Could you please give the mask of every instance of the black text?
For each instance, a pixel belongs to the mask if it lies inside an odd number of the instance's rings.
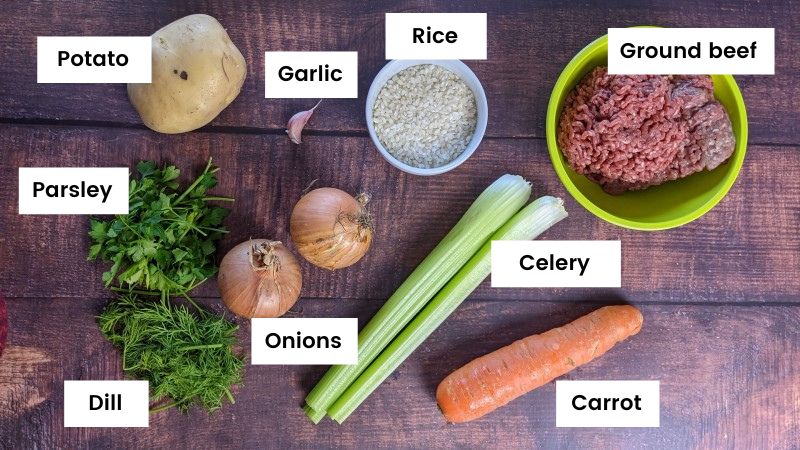
[[[283,81],[342,81],[342,71],[339,69],[330,69],[329,64],[324,65],[320,65],[316,68],[306,69],[307,68],[294,69],[290,66],[282,66],[278,72],[279,78]]]
[[[629,398],[588,398],[585,396],[580,394],[573,397],[572,403],[573,408],[577,410],[583,410],[587,409],[596,411],[601,410],[605,411],[610,410],[615,410],[619,409],[627,411],[633,409],[641,411],[641,399],[639,395],[635,395],[633,399]]]
[[[450,43],[455,43],[457,40],[457,33],[454,31],[431,31],[431,27],[427,26],[425,29],[421,28],[413,28],[413,38],[412,43],[416,44],[421,43],[441,43],[445,42]]]
[[[341,347],[341,338],[338,336],[327,337],[329,336],[303,336],[299,330],[295,336],[282,336],[277,333],[270,333],[266,335],[265,342],[266,346],[271,349],[280,348],[289,348],[293,349],[308,348],[331,348],[336,349]]]
[[[90,67],[95,66],[101,67],[108,66],[125,66],[128,62],[128,57],[124,54],[116,54],[112,51],[100,54],[93,54],[87,51],[83,54],[76,53],[71,55],[68,51],[58,51],[58,66],[61,67],[63,63],[68,61],[75,67],[85,65]]]

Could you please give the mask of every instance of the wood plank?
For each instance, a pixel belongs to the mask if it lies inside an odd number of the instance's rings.
[[[310,136],[302,151],[290,145],[284,136],[216,134],[156,135],[145,131],[69,127],[0,126],[0,146],[6,153],[0,164],[0,191],[17,193],[19,166],[132,166],[142,158],[179,162],[180,167],[198,171],[210,155],[222,168],[217,193],[238,198],[227,225],[231,232],[221,243],[219,255],[245,239],[263,237],[288,241],[288,219],[292,207],[310,181],[317,179],[317,186],[334,186],[353,193],[365,190],[372,194],[371,210],[377,223],[375,243],[363,261],[345,270],[330,272],[304,264],[304,297],[386,299],[455,223],[479,193],[503,172],[519,173],[533,182],[535,195],[551,194],[564,198],[570,217],[545,235],[544,239],[621,239],[623,243],[623,289],[598,291],[607,297],[660,302],[800,302],[800,250],[795,241],[800,232],[797,200],[800,196],[800,153],[797,148],[752,146],[739,180],[726,198],[710,213],[690,225],[664,232],[648,233],[618,228],[592,216],[571,198],[555,176],[542,140],[488,139],[470,160],[456,170],[438,177],[410,177],[388,165],[366,138]],[[0,230],[11,230],[0,234],[0,259],[13,263],[0,273],[0,286],[7,297],[101,297],[107,294],[99,280],[105,265],[86,261],[88,219],[84,216],[19,216],[14,200],[0,205]],[[475,298],[572,301],[598,294],[597,290],[553,289],[490,289],[486,283],[475,292]],[[195,294],[210,297],[218,295],[214,283],[208,283]]]
[[[793,56],[800,53],[800,6],[795,2],[755,3],[745,0],[726,2],[724,9],[714,2],[677,1],[667,4],[656,0],[587,6],[583,4],[549,0],[538,2],[486,2],[479,4],[425,1],[371,1],[368,8],[343,1],[293,3],[290,9],[281,4],[224,0],[171,2],[155,2],[144,0],[76,2],[32,2],[17,0],[0,2],[0,44],[7,58],[0,67],[0,118],[84,120],[130,124],[141,123],[128,101],[122,85],[36,85],[35,37],[41,35],[149,35],[160,27],[185,15],[198,12],[210,13],[222,22],[248,62],[248,75],[241,96],[213,122],[212,126],[282,129],[291,115],[314,104],[311,100],[264,100],[263,95],[263,52],[273,50],[354,50],[359,52],[359,99],[327,100],[309,124],[309,130],[365,132],[364,99],[372,79],[384,62],[384,12],[445,12],[476,11],[489,13],[488,60],[469,62],[486,88],[490,109],[487,136],[543,136],[547,101],[557,76],[574,54],[610,27],[649,24],[668,26],[776,27],[776,76],[737,76],[746,100],[751,129],[749,142],[799,144],[800,102],[800,61]]]
[[[63,379],[117,379],[121,376],[117,352],[100,335],[92,317],[102,309],[103,300],[43,299],[13,299],[8,302],[11,324],[9,351],[0,361],[0,405],[9,407],[0,408],[0,446],[153,448],[181,447],[191,440],[210,447],[344,447],[379,448],[401,446],[417,448],[567,448],[601,446],[607,448],[792,448],[800,431],[800,325],[800,308],[793,306],[640,305],[646,321],[642,331],[601,358],[568,374],[564,379],[656,379],[661,381],[661,427],[657,429],[568,429],[555,427],[555,385],[549,384],[470,424],[446,425],[436,407],[434,397],[435,386],[447,374],[473,358],[528,335],[561,325],[600,306],[596,303],[534,303],[491,301],[467,301],[342,427],[329,421],[313,427],[299,409],[304,395],[326,368],[302,366],[248,366],[244,385],[237,393],[237,402],[210,416],[196,409],[186,417],[173,410],[152,417],[149,429],[136,430],[103,428],[63,429]],[[374,302],[356,301],[303,300],[301,316],[315,317],[346,316],[371,317],[377,306]],[[242,342],[246,343],[248,331],[245,323]]]

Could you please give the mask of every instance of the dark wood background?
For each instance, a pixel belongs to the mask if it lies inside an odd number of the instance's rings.
[[[10,345],[0,360],[0,447],[102,447],[145,448],[328,447],[797,448],[800,431],[800,243],[800,2],[702,1],[539,2],[313,1],[299,2],[175,1],[0,1],[0,192],[6,193],[0,207],[0,293],[7,298],[10,317]],[[491,289],[484,284],[342,427],[328,421],[313,427],[299,409],[305,394],[326,368],[317,366],[249,366],[235,403],[210,416],[197,409],[186,416],[170,410],[152,417],[149,429],[64,428],[62,412],[64,379],[120,379],[120,355],[100,335],[93,319],[110,296],[99,280],[104,267],[87,261],[87,216],[21,216],[17,214],[17,169],[22,166],[131,166],[141,158],[173,162],[194,173],[211,155],[222,168],[218,194],[237,198],[219,254],[250,236],[286,240],[289,210],[310,180],[351,191],[369,190],[378,227],[374,246],[363,261],[349,269],[330,273],[304,264],[304,295],[288,315],[298,317],[369,317],[442,237],[484,187],[503,172],[518,173],[533,181],[535,193],[563,196],[571,216],[543,238],[623,240],[623,289]],[[547,158],[543,129],[547,98],[560,70],[578,50],[610,27],[637,25],[776,28],[776,76],[737,76],[747,104],[751,137],[744,169],[729,195],[708,215],[682,228],[656,233],[633,232],[607,224],[582,209],[561,186]],[[363,110],[366,90],[384,61],[384,12],[488,12],[488,60],[467,62],[484,84],[491,109],[486,138],[470,161],[448,174],[427,178],[405,175],[382,160],[366,135]],[[435,387],[445,375],[475,357],[514,340],[570,321],[606,303],[630,302],[643,309],[644,330],[598,360],[566,375],[568,379],[661,379],[661,428],[556,429],[553,382],[480,420],[464,425],[446,425],[434,402]],[[182,16],[201,11],[218,17],[248,61],[248,77],[239,98],[206,128],[176,136],[157,134],[142,126],[121,85],[36,85],[35,37],[39,35],[146,35]],[[263,52],[269,50],[358,50],[360,99],[325,101],[311,121],[302,146],[291,145],[282,130],[291,114],[314,104],[309,100],[268,100],[263,98]],[[214,282],[195,293],[208,306],[222,312]],[[243,322],[242,341],[247,344],[247,324]]]

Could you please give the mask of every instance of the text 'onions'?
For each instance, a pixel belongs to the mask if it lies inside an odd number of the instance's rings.
[[[280,242],[263,239],[252,239],[239,244],[227,253],[220,264],[218,282],[222,298],[227,307],[237,315],[248,318],[259,317],[264,318],[279,317],[291,308],[299,297],[302,284],[302,277],[299,265],[293,254]]]
[[[314,265],[331,270],[347,267],[359,261],[370,247],[373,235],[373,226],[371,217],[365,207],[370,198],[364,193],[355,198],[343,191],[333,188],[318,188],[304,195],[295,206],[290,219],[290,232],[294,243],[301,255]]]

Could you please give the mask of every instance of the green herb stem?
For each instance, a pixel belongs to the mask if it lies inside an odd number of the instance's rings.
[[[204,175],[208,173],[212,165],[212,158],[210,158],[206,166],[201,175],[197,177],[194,181],[173,203],[177,204],[181,202],[191,191],[193,191],[202,180]]]
[[[188,302],[192,304],[195,309],[203,316],[205,317],[206,313],[204,309],[200,308],[198,304],[188,295],[184,292],[183,291],[182,295]]]
[[[198,230],[198,231],[203,230],[213,232],[217,232],[225,234],[227,234],[229,231],[225,229],[218,228],[204,227],[200,227]]]
[[[176,402],[172,402],[155,408],[151,408],[149,412],[151,413],[149,414],[154,414],[178,405],[180,403]]]
[[[189,351],[193,350],[212,349],[222,348],[225,344],[206,344],[202,345],[197,345],[179,348],[176,349],[176,351]]]
[[[152,296],[161,296],[163,292],[141,290],[135,289],[131,289],[114,286],[110,286],[109,289],[116,292],[129,293],[141,295]]]

